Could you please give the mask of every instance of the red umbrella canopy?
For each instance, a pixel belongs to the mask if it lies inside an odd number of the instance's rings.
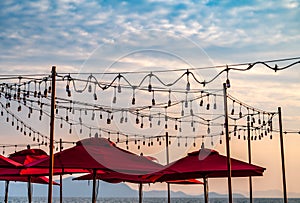
[[[227,166],[227,157],[220,154],[216,151],[208,149],[201,149],[201,150],[190,153],[185,157],[168,165],[167,165],[166,169],[172,170],[178,173],[160,175],[162,174],[153,174],[151,179],[158,182],[162,182],[167,180],[186,179],[192,178],[217,177],[228,177]],[[231,171],[233,177],[261,176],[262,176],[265,169],[261,167],[231,158]]]
[[[1,155],[0,156],[0,168],[15,168],[21,166],[21,164],[12,160]]]
[[[40,149],[26,149],[14,153],[9,155],[9,158],[5,158],[12,161],[18,164],[19,168],[17,170],[16,168],[2,169],[0,171],[0,176],[7,176],[26,175],[48,175],[50,170],[46,169],[26,168],[21,168],[19,167],[33,162],[42,159],[48,158],[48,156],[46,152]],[[63,171],[58,169],[54,169],[54,174],[76,173],[85,173],[89,171],[83,170],[71,170],[71,169]],[[20,181],[22,181],[22,177],[20,177]],[[5,180],[3,177],[1,180]]]
[[[98,169],[106,171],[117,171],[121,173],[126,173],[133,174],[137,175],[142,174],[152,173],[163,169],[163,166],[157,163],[151,161],[143,156],[139,156],[128,151],[122,149],[118,147],[112,142],[106,139],[102,138],[89,138],[77,142],[75,146],[57,153],[54,156],[54,168],[89,169],[97,170]],[[27,165],[28,167],[32,167],[41,168],[49,167],[49,159],[44,159]]]
[[[32,162],[40,159],[47,158],[48,156],[46,152],[40,149],[26,149],[14,153],[10,155],[9,154],[9,158],[15,161],[24,165],[25,165]]]
[[[27,182],[29,181],[28,176],[21,176],[21,173],[23,169],[20,169],[20,168],[23,164],[27,164],[33,161],[35,161],[41,158],[45,158],[48,157],[46,153],[43,150],[39,149],[28,149],[20,151],[14,153],[9,156],[10,157],[5,159],[10,160],[15,164],[15,165],[19,167],[19,168],[15,168],[3,169],[0,170],[0,180],[11,181]],[[30,180],[33,183],[46,184],[50,183],[49,182],[48,178],[44,177],[31,177]],[[56,184],[57,185],[58,184],[54,182],[54,184]],[[31,175],[33,174],[28,174]]]

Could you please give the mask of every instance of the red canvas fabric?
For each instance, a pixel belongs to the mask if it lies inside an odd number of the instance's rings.
[[[112,142],[106,139],[102,138],[89,138],[77,142],[75,146],[57,153],[54,156],[54,168],[73,169],[91,169],[95,170],[99,169],[105,171],[115,171],[126,174],[138,175],[152,173],[163,169],[163,166],[148,159],[142,156],[139,156],[128,151],[122,149],[118,147]],[[27,167],[44,168],[49,166],[49,159],[47,158],[27,165]]]
[[[14,168],[20,166],[21,166],[21,164],[10,159],[1,155],[0,156],[0,169],[5,168]]]
[[[43,160],[48,158],[48,156],[46,152],[40,149],[26,149],[14,153],[10,155],[8,159],[10,160],[18,163],[18,168],[0,169],[0,176],[12,176],[16,175],[31,176],[42,176],[49,175],[49,169],[47,168],[25,168],[21,166],[40,160]],[[54,169],[53,172],[54,175],[66,174],[81,173],[85,173],[90,172],[86,170],[74,169],[68,169],[64,170],[60,169]]]
[[[0,169],[0,180],[13,181],[28,182],[29,180],[29,175],[30,177],[30,181],[33,183],[47,184],[49,182],[48,178],[41,176],[32,176],[36,174],[30,173],[29,169],[27,172],[29,173],[25,174],[21,174],[24,169],[22,169],[23,164],[27,164],[40,159],[48,157],[47,153],[40,149],[24,149],[26,150],[18,151],[8,156],[10,157],[5,159],[10,160],[15,163],[16,163],[17,168],[5,168]],[[54,182],[54,184],[56,184],[57,185],[58,184]]]
[[[208,149],[201,149],[201,150],[190,153],[185,157],[174,162],[166,166],[166,170],[172,171],[176,171],[176,173],[170,174],[164,174],[163,171],[159,173],[153,174],[147,177],[154,181],[158,182],[162,182],[170,180],[180,180],[194,178],[207,178],[226,177],[228,176],[227,165],[227,157],[220,154],[216,151]],[[251,164],[238,160],[231,158],[231,169],[232,177],[262,176],[265,168]]]

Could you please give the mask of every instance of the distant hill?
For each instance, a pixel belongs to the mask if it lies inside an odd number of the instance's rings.
[[[72,181],[72,177],[64,178],[63,185],[63,197],[91,197],[92,189],[92,181]],[[130,188],[130,187],[123,183],[116,184],[112,184],[101,181],[100,180],[99,197],[138,197],[138,191]],[[27,196],[27,183],[17,183],[11,182],[9,190],[9,195],[14,197],[19,196]],[[277,197],[282,198],[282,191],[269,190],[267,191],[254,191],[254,197]],[[48,186],[46,185],[34,184],[33,189],[33,196],[47,197],[48,193]],[[153,190],[144,192],[144,197],[167,197],[167,191]],[[189,198],[190,197],[203,198],[203,193],[196,196],[189,195],[183,192],[177,192],[171,191],[171,197]],[[221,194],[213,192],[209,192],[209,198],[228,198],[227,194]],[[59,186],[53,186],[53,196],[58,198],[59,194]],[[0,196],[4,196],[4,181],[0,181]],[[300,198],[300,193],[289,193],[288,197],[293,198]],[[245,197],[241,194],[232,194],[236,198],[242,198]]]

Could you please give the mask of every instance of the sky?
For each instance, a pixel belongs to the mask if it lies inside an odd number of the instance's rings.
[[[65,0],[27,1],[8,0],[0,2],[0,74],[15,74],[50,73],[52,64],[56,66],[58,72],[106,72],[171,69],[191,67],[195,68],[215,65],[234,64],[294,57],[299,57],[300,29],[300,2],[295,0],[257,1],[197,1],[189,0],[182,2],[170,0],[126,1]],[[251,71],[241,72],[230,72],[231,87],[229,93],[250,105],[268,111],[277,111],[277,107],[282,107],[284,130],[292,130],[299,131],[300,111],[300,101],[299,84],[300,73],[299,64],[286,70],[275,72],[263,66],[255,66]],[[272,190],[274,194],[282,190],[281,181],[279,139],[276,135],[273,140],[253,143],[253,162],[267,168],[264,177],[254,178],[254,190],[260,195],[259,191]],[[298,157],[300,137],[298,134],[286,134],[285,141],[287,184],[290,194],[299,192],[298,183],[300,179],[300,162]],[[28,141],[7,125],[0,125],[5,135],[0,135],[0,144],[12,142]],[[244,142],[232,142],[232,156],[247,161],[246,146]],[[233,191],[248,194],[247,179],[240,178],[233,181]],[[210,181],[210,190],[226,194],[226,179]],[[188,193],[197,194],[200,188],[176,187],[172,190],[182,190]],[[210,78],[218,72],[218,69],[199,73],[202,78]],[[212,87],[218,87],[226,78],[223,74]],[[225,153],[224,145],[216,147],[221,153]],[[157,185],[150,188],[164,189],[165,185]],[[171,76],[161,74],[162,77],[167,79]],[[136,81],[140,78],[130,78]],[[289,64],[286,62],[278,66]]]

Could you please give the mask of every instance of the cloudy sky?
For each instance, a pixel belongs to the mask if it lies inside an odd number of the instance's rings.
[[[175,69],[179,67],[203,67],[209,65],[217,65],[243,63],[293,57],[299,57],[300,31],[300,4],[298,0],[254,1],[216,1],[212,0],[198,1],[191,0],[182,2],[170,0],[126,1],[66,0],[22,1],[7,0],[0,2],[0,68],[1,74],[38,73],[50,73],[51,66],[56,65],[59,72],[113,71],[142,69],[143,67],[154,68],[161,67]],[[230,93],[253,106],[270,111],[276,110],[279,105],[283,108],[284,121],[284,129],[299,130],[300,114],[300,81],[300,70],[298,65],[287,70],[275,73],[261,65],[248,72],[234,72],[230,74],[232,85]],[[280,155],[276,137],[273,142],[268,142],[268,147],[264,148],[266,143],[254,145],[253,160],[267,168],[266,178],[257,180],[254,185],[254,190],[281,190],[280,175]],[[289,192],[298,192],[300,161],[296,155],[299,151],[298,146],[300,136],[296,134],[289,134],[286,138],[286,150],[287,178]],[[247,183],[245,179],[234,182],[236,186],[234,191],[247,194]],[[220,192],[226,192],[226,182],[217,182],[212,181],[211,189]],[[145,54],[135,55],[135,51],[156,49],[156,53],[146,57]],[[233,144],[234,148],[232,154],[237,156],[241,150],[240,146]],[[1,137],[1,142],[5,143],[5,136]],[[199,189],[190,189],[195,194]],[[176,190],[182,189],[177,186]]]

